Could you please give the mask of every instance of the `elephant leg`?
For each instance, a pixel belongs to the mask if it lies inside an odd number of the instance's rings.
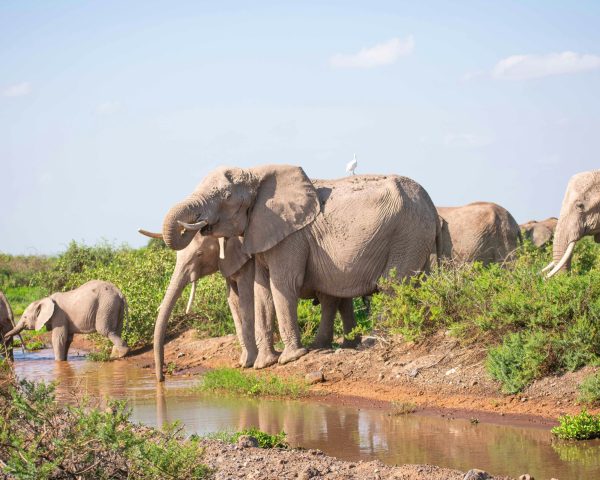
[[[68,339],[69,335],[68,330],[66,326],[52,326],[52,343],[55,359],[57,361],[67,361]]]
[[[125,357],[129,353],[130,349],[125,341],[115,332],[108,332],[107,337],[113,344],[113,346],[110,357],[112,359],[117,359]]]
[[[258,351],[255,336],[255,319],[254,296],[254,289],[255,269],[253,261],[249,261],[242,268],[238,274],[237,287],[239,306],[239,318],[241,329],[241,343],[245,351],[245,358],[240,358],[241,367],[248,368],[254,365],[258,355]]]
[[[271,275],[271,288],[279,329],[280,335],[284,343],[284,350],[278,360],[281,365],[295,360],[308,353],[307,349],[302,347],[300,334],[297,317],[298,295],[291,289],[280,289],[275,286],[273,282],[273,278]]]
[[[356,326],[356,319],[354,313],[353,298],[345,298],[340,300],[339,305],[339,309],[343,324],[344,338],[341,348],[354,348],[361,343],[361,337],[358,333],[352,340],[346,337],[353,331]]]
[[[75,334],[69,333],[67,337],[66,346],[66,354],[68,357],[68,353],[74,337],[74,335]]]
[[[327,349],[332,347],[334,332],[334,326],[335,316],[340,303],[340,299],[319,293],[317,294],[319,301],[321,304],[321,319],[315,339],[312,345],[313,348],[322,349]]]
[[[274,350],[273,333],[274,306],[270,286],[269,274],[265,267],[255,262],[254,303],[254,308],[255,336],[258,354],[253,367],[257,369],[265,368],[276,363],[277,363],[279,354]]]

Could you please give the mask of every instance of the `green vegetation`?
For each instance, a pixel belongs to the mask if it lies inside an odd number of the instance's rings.
[[[578,399],[580,402],[592,405],[596,405],[600,404],[600,372],[596,372],[596,373],[589,376],[583,381],[579,387],[579,395]]]
[[[377,328],[402,334],[409,339],[419,339],[445,328],[465,343],[477,343],[489,349],[487,365],[489,373],[501,382],[506,393],[513,393],[522,389],[534,379],[549,373],[571,371],[600,359],[600,248],[591,241],[585,239],[577,245],[573,263],[573,274],[559,275],[546,282],[539,273],[550,257],[549,253],[537,250],[529,244],[522,249],[513,263],[503,268],[499,265],[467,264],[459,267],[443,266],[426,278],[417,278],[404,282],[393,279],[382,282],[382,293],[375,295],[373,302],[373,315],[378,319]]]
[[[202,451],[198,439],[184,440],[180,429],[174,425],[163,432],[129,423],[130,412],[124,402],[112,402],[103,410],[84,403],[73,407],[63,407],[55,402],[53,385],[24,382],[16,383],[5,364],[0,363],[0,464],[5,475],[17,478],[42,479],[74,478],[91,479],[139,479],[188,478],[199,479],[209,477],[210,471],[201,462]]]
[[[303,382],[290,379],[285,379],[272,375],[265,375],[253,373],[246,373],[238,369],[224,368],[219,368],[208,372],[204,375],[200,384],[197,388],[202,391],[214,391],[246,396],[259,396],[297,398],[306,394],[307,388]]]
[[[560,425],[552,429],[552,433],[561,439],[570,440],[570,439],[581,440],[600,438],[600,415],[595,415],[588,413],[585,409],[576,415],[565,415],[558,418]]]
[[[259,448],[269,449],[272,448],[279,448],[286,449],[290,447],[286,439],[286,433],[282,431],[282,432],[273,435],[262,431],[254,427],[249,428],[236,432],[219,432],[207,435],[206,438],[215,439],[228,443],[237,443],[237,442],[241,436],[251,436],[257,439]]]

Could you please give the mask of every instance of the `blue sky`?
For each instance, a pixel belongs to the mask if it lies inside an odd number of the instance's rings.
[[[0,5],[0,252],[56,254],[72,239],[92,244],[101,239],[138,246],[146,242],[135,230],[140,226],[157,231],[168,208],[191,192],[204,175],[219,165],[251,166],[269,163],[299,164],[315,179],[345,176],[345,165],[356,152],[359,163],[357,173],[396,173],[412,177],[426,188],[437,205],[459,205],[478,200],[494,201],[508,208],[519,222],[558,214],[567,180],[573,173],[600,167],[600,2],[516,2],[331,2],[89,2],[69,1],[37,2],[4,0]]]

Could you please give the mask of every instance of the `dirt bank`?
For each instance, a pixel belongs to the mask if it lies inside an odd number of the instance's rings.
[[[346,462],[324,455],[320,450],[292,450],[245,448],[239,445],[231,445],[212,440],[203,440],[204,458],[208,466],[216,470],[215,479],[299,479],[368,479],[439,480],[464,480],[465,472],[428,465],[415,465],[387,466],[378,461],[364,462]],[[509,477],[472,477],[471,478],[485,478],[501,480]]]
[[[485,371],[485,349],[471,346],[466,349],[450,336],[441,333],[419,344],[402,341],[399,337],[388,339],[366,338],[357,350],[324,350],[312,351],[297,361],[286,365],[275,365],[265,370],[278,375],[303,377],[307,373],[319,370],[323,372],[326,382],[311,387],[311,394],[316,400],[375,407],[389,408],[389,402],[408,402],[416,404],[421,412],[449,415],[503,423],[522,423],[548,426],[561,414],[578,412],[581,407],[577,402],[577,387],[582,379],[593,372],[595,368],[587,367],[572,373],[544,378],[535,382],[519,395],[502,395],[498,382],[492,381]],[[165,352],[166,362],[174,365],[174,375],[193,375],[207,368],[236,365],[239,349],[234,336],[204,339],[198,339],[194,331],[189,330],[167,342]],[[154,368],[151,349],[136,353],[125,361],[134,362],[144,368]]]

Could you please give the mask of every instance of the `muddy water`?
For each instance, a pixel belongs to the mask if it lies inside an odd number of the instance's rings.
[[[169,379],[164,387],[157,389],[152,369],[142,369],[123,362],[95,363],[86,361],[83,356],[70,356],[69,362],[54,362],[50,350],[25,355],[17,354],[16,368],[18,377],[35,380],[58,381],[57,397],[67,401],[83,393],[95,398],[112,398],[127,399],[132,408],[133,420],[156,426],[179,419],[188,431],[203,434],[224,430],[234,430],[254,426],[271,433],[285,430],[292,445],[320,449],[332,456],[352,461],[378,459],[389,464],[426,463],[464,470],[480,468],[497,475],[519,476],[527,471],[538,479],[600,479],[600,442],[568,443],[553,443],[549,430],[480,423],[473,425],[469,421],[424,415],[390,416],[385,411],[333,406],[307,402],[228,398],[189,392],[188,387],[198,381],[191,379]]]

